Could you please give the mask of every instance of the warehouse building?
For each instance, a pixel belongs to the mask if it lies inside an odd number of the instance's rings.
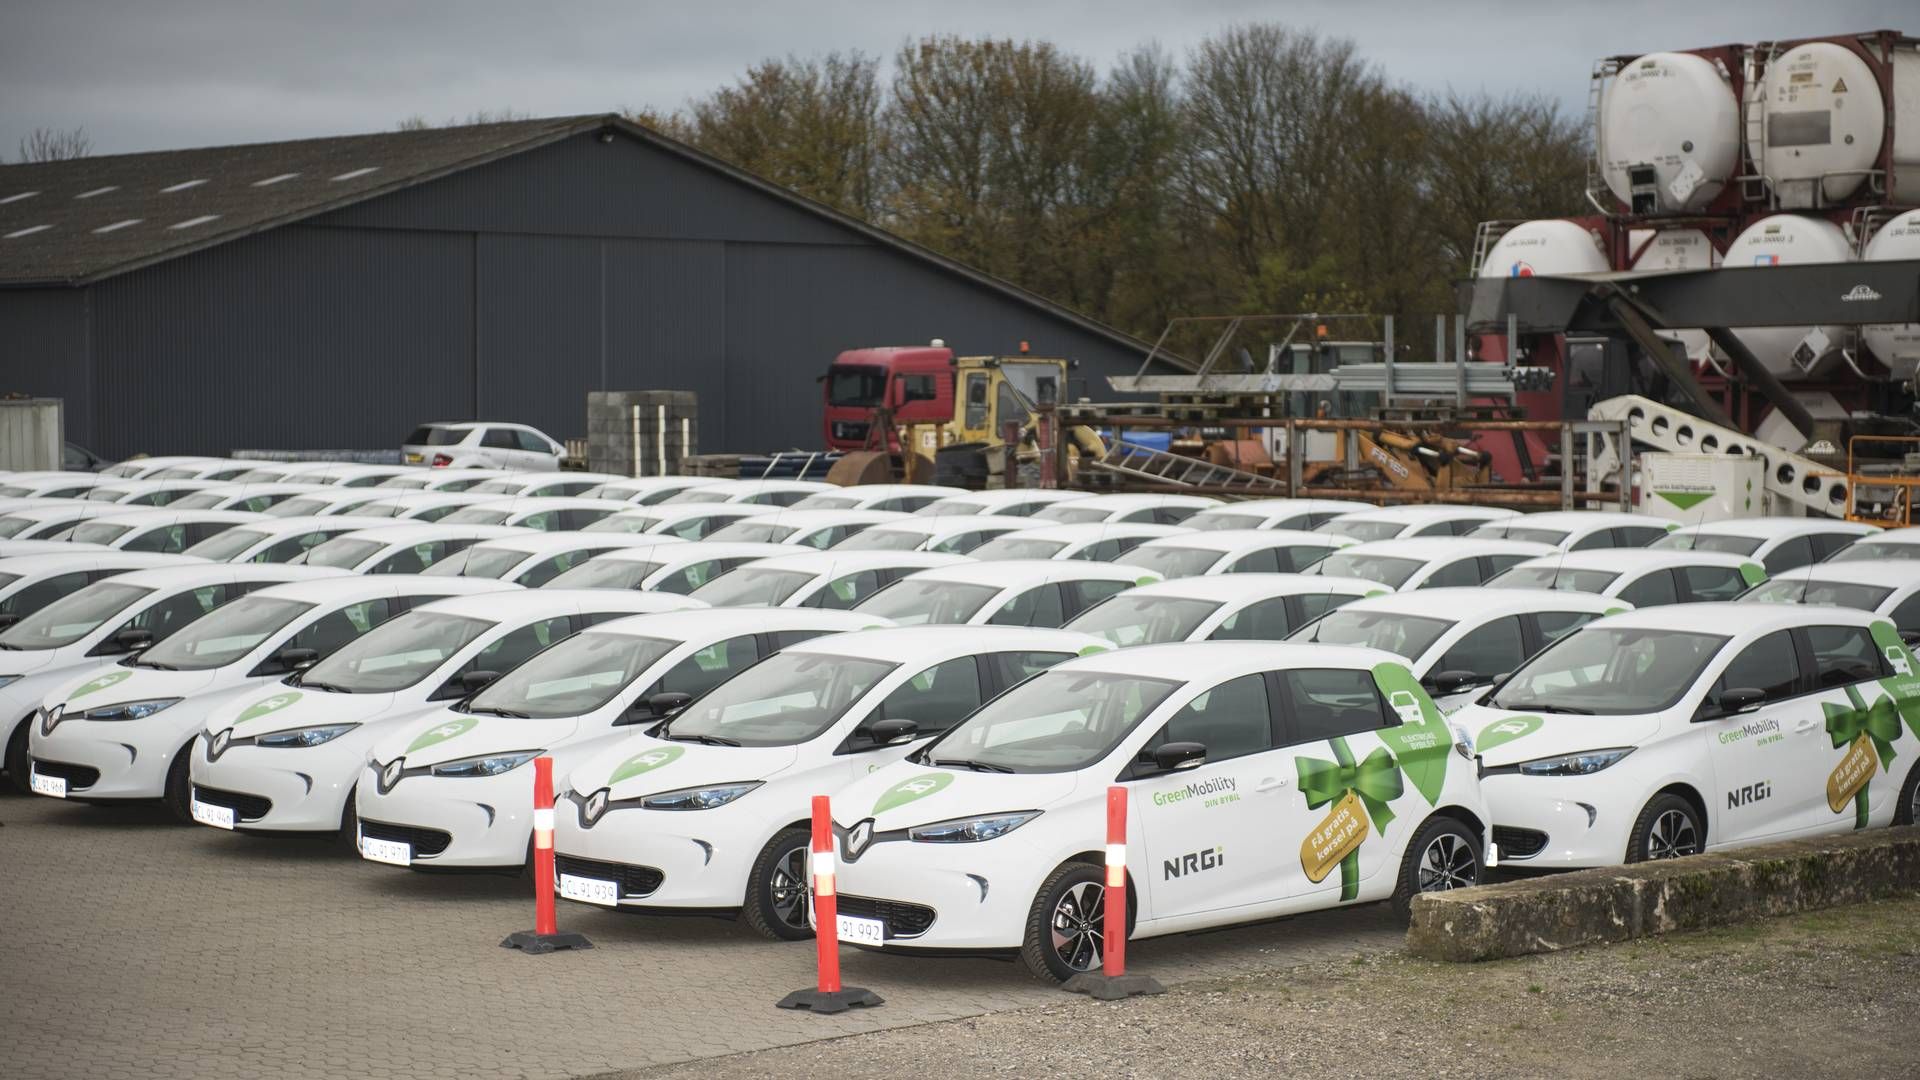
[[[1139,340],[731,167],[612,114],[0,166],[0,392],[63,397],[69,437],[112,457],[135,452],[221,453],[241,447],[389,448],[424,419],[490,418],[532,423],[559,437],[583,434],[587,391],[684,388],[699,393],[702,450],[760,450],[820,444],[817,377],[843,348],[944,339],[960,353],[1010,352],[1027,340],[1036,354],[1069,356],[1081,364],[1072,392],[1108,397],[1103,375],[1136,370],[1147,350]]]

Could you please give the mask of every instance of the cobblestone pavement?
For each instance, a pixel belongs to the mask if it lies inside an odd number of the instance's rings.
[[[561,925],[591,937],[593,951],[533,957],[497,947],[504,934],[532,925],[530,886],[514,878],[415,874],[370,864],[328,841],[259,839],[173,823],[157,805],[96,807],[11,795],[0,798],[0,1075],[15,1080],[48,1077],[561,1077],[630,1069],[1056,1003],[1062,996],[1032,981],[1018,965],[987,959],[931,961],[847,951],[844,979],[885,997],[884,1008],[829,1017],[776,1010],[773,1002],[813,978],[811,945],[769,943],[736,921],[632,916],[561,904]],[[1129,951],[1130,966],[1172,984],[1390,950],[1403,936],[1383,905],[1225,932],[1139,943]]]

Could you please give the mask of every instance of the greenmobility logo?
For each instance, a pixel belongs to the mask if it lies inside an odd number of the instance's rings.
[[[302,699],[303,694],[296,692],[286,692],[271,696],[254,704],[241,713],[235,722],[236,726],[283,709]]]
[[[615,769],[608,782],[609,786],[616,785],[627,779],[650,772],[678,760],[685,752],[685,748],[680,746],[664,746],[648,750],[629,759]]]
[[[1475,749],[1482,752],[1533,733],[1543,725],[1543,719],[1538,716],[1529,715],[1504,718],[1489,724],[1475,737]]]
[[[1756,746],[1772,744],[1782,739],[1781,726],[1777,718],[1744,723],[1739,729],[1720,732],[1717,737],[1719,743],[1726,745],[1736,744],[1750,739],[1757,739]]]
[[[1209,780],[1187,784],[1183,787],[1153,793],[1152,802],[1157,806],[1166,806],[1198,798],[1206,798],[1204,809],[1239,801],[1237,794],[1237,781],[1231,777],[1217,777]]]
[[[953,782],[955,774],[944,772],[934,772],[918,776],[898,784],[884,792],[876,802],[871,812],[873,817],[943,790]]]
[[[456,737],[474,728],[478,722],[477,718],[458,718],[437,726],[415,739],[405,753],[410,754]]]
[[[131,677],[134,672],[128,671],[121,671],[107,674],[89,681],[82,685],[69,695],[69,699],[75,699],[116,685]]]

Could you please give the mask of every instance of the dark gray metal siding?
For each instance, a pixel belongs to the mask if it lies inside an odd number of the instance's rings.
[[[93,438],[87,336],[88,328],[85,292],[67,289],[34,289],[26,290],[0,290],[0,393],[20,393],[64,399],[64,424],[68,440],[90,445]]]

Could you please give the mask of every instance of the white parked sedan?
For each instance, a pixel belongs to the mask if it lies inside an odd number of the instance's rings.
[[[1237,574],[1178,578],[1128,589],[1093,606],[1067,622],[1063,628],[1099,636],[1120,647],[1207,640],[1279,640],[1328,611],[1368,596],[1382,595],[1386,588],[1373,581],[1317,575],[1290,574]]]
[[[608,501],[578,497],[514,497],[462,507],[438,520],[449,525],[506,525],[546,531],[573,531],[586,528],[617,512],[620,505]]]
[[[1890,620],[1906,640],[1920,639],[1920,562],[1860,560],[1817,564],[1792,570],[1771,578],[1739,597],[1740,602],[1788,603],[1837,606],[1871,612]]]
[[[765,514],[765,507],[757,504],[666,504],[618,511],[586,527],[586,532],[611,532],[644,533],[690,540],[700,540],[736,521]]]
[[[880,616],[900,625],[948,624],[1001,625],[1056,628],[1093,605],[1127,589],[1161,580],[1160,574],[1140,568],[1104,563],[1053,560],[969,562],[914,573],[863,602],[854,610]]]
[[[1526,663],[1483,701],[1453,714],[1474,739],[1502,862],[1532,867],[1591,867],[1679,856],[1744,844],[1843,832],[1914,820],[1920,773],[1904,735],[1919,739],[1920,691],[1914,659],[1889,622],[1866,612],[1792,605],[1671,605],[1604,618],[1572,633]]]
[[[870,527],[906,519],[906,513],[888,511],[819,509],[811,510],[784,509],[754,517],[739,519],[712,533],[707,539],[718,542],[752,542],[802,546],[815,549],[827,549]]]
[[[531,589],[543,586],[562,573],[582,565],[602,554],[634,547],[651,549],[659,544],[656,538],[634,534],[562,532],[540,532],[482,542],[442,559],[422,573],[431,576],[456,576],[494,578]]]
[[[1611,549],[1561,554],[1522,562],[1484,582],[1487,588],[1562,589],[1619,598],[1637,609],[1677,603],[1730,600],[1767,579],[1763,567],[1741,556],[1645,548],[1641,549]]]
[[[320,544],[344,534],[386,524],[378,519],[331,515],[315,517],[283,517],[265,516],[256,521],[234,526],[186,549],[182,554],[218,562],[249,562],[284,563],[293,561]]]
[[[927,484],[867,484],[847,486],[809,496],[792,505],[794,509],[847,509],[878,510],[914,513],[942,499],[968,494],[965,489]]]
[[[838,633],[789,647],[678,710],[648,733],[617,741],[574,769],[556,809],[555,848],[559,892],[570,900],[642,910],[738,909],[752,927],[777,940],[810,937],[807,801],[897,761],[1007,688],[1069,658],[1107,648],[1099,639],[1054,630],[923,627]]]
[[[847,610],[909,575],[933,568],[972,562],[965,557],[927,552],[815,552],[778,555],[747,563],[693,591],[692,596],[714,607],[805,607]]]
[[[1359,501],[1311,498],[1270,498],[1224,503],[1197,513],[1181,524],[1199,531],[1257,529],[1311,530],[1345,514],[1379,509],[1375,505]]]
[[[1179,524],[1197,513],[1220,505],[1219,500],[1211,497],[1167,494],[1103,494],[1052,505],[1037,511],[1032,515],[1035,519],[1063,524],[1108,522],[1125,523]]]
[[[532,770],[521,767],[542,754],[553,757],[557,779],[640,726],[656,724],[671,709],[721,683],[782,648],[819,635],[882,625],[882,621],[850,613],[804,609],[694,610],[613,620],[582,632],[535,656],[466,701],[426,714],[396,729],[372,750],[356,791],[361,855],[371,861],[418,867],[510,868],[525,865],[531,844]]]
[[[818,481],[779,479],[723,479],[678,492],[663,502],[669,505],[698,503],[746,504],[787,507],[813,495],[838,490],[837,486]]]
[[[513,527],[489,525],[455,525],[435,524],[385,525],[342,534],[310,549],[299,561],[310,565],[334,567],[362,574],[418,574],[440,560],[482,541],[524,535],[529,531]]]
[[[1678,528],[1652,544],[1657,549],[1706,551],[1743,556],[1762,565],[1769,575],[1824,560],[1852,544],[1882,532],[1877,526],[1823,518],[1774,517],[1726,520]]]
[[[953,554],[966,554],[1001,535],[1033,528],[1032,518],[989,515],[959,515],[927,516],[915,514],[909,520],[872,527],[841,542],[834,549],[844,551],[924,551]]]
[[[941,499],[922,507],[915,514],[932,517],[963,515],[1029,517],[1055,503],[1092,497],[1087,492],[1057,489],[1029,489],[1001,489],[972,492]]]
[[[396,616],[307,669],[249,695],[233,698],[208,714],[189,767],[193,819],[212,827],[277,832],[339,830],[351,841],[356,817],[353,792],[371,749],[397,726],[426,710],[466,698],[542,650],[590,626],[616,618],[703,606],[684,597],[627,592],[542,590],[498,592],[436,600]]]
[[[1544,543],[1459,537],[1424,537],[1367,542],[1337,551],[1315,567],[1315,572],[1373,580],[1399,591],[1427,588],[1475,586],[1516,565],[1553,554],[1556,549]]]
[[[1190,643],[1121,650],[1067,661],[1010,689],[911,757],[857,781],[834,797],[840,939],[859,945],[904,951],[1018,952],[1034,975],[1052,982],[1100,967],[1105,942],[1104,901],[1107,787],[1119,783],[1128,795],[1129,939],[1139,939],[1269,919],[1297,912],[1391,899],[1402,912],[1415,893],[1472,885],[1480,879],[1487,817],[1469,752],[1399,659],[1373,650],[1257,643]]]
[[[405,465],[444,468],[481,466],[506,469],[547,471],[558,470],[565,451],[559,443],[536,428],[524,424],[482,421],[448,422],[427,423],[413,431],[401,446],[401,460]]]
[[[1104,523],[1048,525],[1005,533],[967,552],[969,557],[982,561],[1017,559],[1069,559],[1110,562],[1147,541],[1181,535],[1190,531],[1182,526],[1146,524],[1112,524]]]
[[[1206,531],[1148,541],[1114,560],[1118,564],[1148,569],[1168,578],[1223,574],[1264,573],[1295,573],[1305,571],[1339,550],[1354,545],[1354,541],[1321,533],[1275,529]]]
[[[1640,514],[1609,511],[1554,511],[1519,515],[1490,522],[1474,529],[1466,535],[1477,538],[1502,539],[1541,543],[1569,551],[1646,547],[1680,527],[1680,523]]]
[[[227,604],[124,663],[75,668],[38,703],[30,731],[30,786],[37,794],[88,799],[162,799],[181,820],[189,820],[188,750],[207,717],[233,695],[257,694],[260,687],[310,665],[411,606],[448,596],[513,587],[497,582],[398,575],[371,577],[340,575],[264,588]],[[246,571],[272,571],[278,568],[248,565]]]
[[[1516,511],[1486,507],[1437,504],[1433,505],[1406,505],[1359,511],[1341,516],[1316,527],[1313,531],[1345,537],[1357,541],[1373,541],[1404,537],[1463,535],[1489,522],[1515,516]]]
[[[708,541],[687,544],[669,536],[649,535],[655,546],[623,549],[602,555],[555,578],[547,588],[613,588],[688,594],[736,568],[756,560],[789,554],[792,550],[781,544],[718,544]]]

